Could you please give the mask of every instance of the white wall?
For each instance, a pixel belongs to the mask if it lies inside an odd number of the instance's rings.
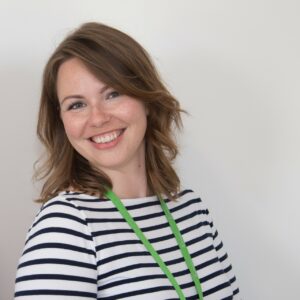
[[[26,232],[38,208],[32,201],[39,191],[31,184],[32,165],[40,153],[35,134],[36,117],[42,71],[46,60],[57,44],[68,31],[83,22],[94,20],[116,26],[132,35],[146,47],[154,58],[167,84],[191,115],[185,118],[185,130],[180,139],[182,150],[178,163],[178,169],[186,186],[194,188],[208,205],[231,258],[244,299],[297,299],[300,270],[299,212],[300,138],[299,102],[300,90],[300,41],[299,37],[300,19],[300,2],[296,0],[229,0],[191,1],[141,0],[80,1],[68,0],[20,1],[0,0],[0,37],[1,164],[0,173],[2,194],[0,216],[1,243],[0,268],[0,299],[12,299],[16,264],[22,250]]]

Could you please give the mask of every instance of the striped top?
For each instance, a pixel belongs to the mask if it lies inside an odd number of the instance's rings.
[[[172,300],[178,299],[177,293],[163,272],[115,207],[111,201],[80,193],[62,192],[60,194],[43,205],[28,233],[24,250],[18,266],[15,290],[15,299],[59,300],[64,299],[80,300],[89,299]],[[240,299],[236,279],[224,248],[207,210],[200,198],[192,190],[183,190],[176,201],[166,201],[191,255],[201,283],[205,300]],[[134,199],[122,199],[123,203],[138,225],[176,278],[188,300],[197,299],[197,294],[190,274],[158,200],[156,196]]]

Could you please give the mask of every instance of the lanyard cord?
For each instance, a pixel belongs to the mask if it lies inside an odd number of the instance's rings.
[[[135,233],[145,246],[161,269],[166,275],[178,294],[180,300],[184,300],[186,299],[177,281],[169,269],[138,226],[131,216],[126,208],[121,201],[112,191],[113,190],[108,190],[105,194],[113,203]],[[202,291],[200,281],[198,277],[190,255],[185,244],[178,228],[175,221],[172,216],[165,202],[159,197],[162,208],[165,214],[173,233],[180,248],[182,254],[189,269],[197,291],[200,300],[204,299],[203,298]]]
[[[159,196],[160,202],[170,226],[179,246],[182,254],[188,267],[195,285],[199,298],[199,300],[202,300],[203,298],[202,290],[200,280],[198,276],[191,257],[189,252],[181,235],[177,225],[170,212],[164,200]]]

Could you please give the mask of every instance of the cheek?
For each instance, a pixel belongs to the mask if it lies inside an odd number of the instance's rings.
[[[84,124],[81,122],[72,118],[64,117],[66,118],[62,118],[66,134],[67,135],[69,139],[80,138],[82,135],[84,131]]]
[[[147,111],[144,105],[141,103],[135,100],[130,102],[129,102],[126,107],[125,106],[122,112],[124,118],[129,122],[139,124],[139,126],[143,126],[147,121]]]

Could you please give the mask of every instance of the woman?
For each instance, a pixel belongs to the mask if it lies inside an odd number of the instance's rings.
[[[172,166],[172,162],[178,153],[173,134],[174,127],[181,128],[180,105],[163,85],[149,57],[143,48],[129,36],[113,28],[98,23],[86,23],[67,37],[58,47],[47,63],[44,74],[37,133],[47,151],[47,160],[39,167],[37,177],[46,179],[39,199],[43,205],[28,234],[25,248],[18,267],[15,298],[20,299],[200,299],[231,299],[238,297],[239,290],[225,251],[205,206],[192,190],[180,190],[180,181]]]

